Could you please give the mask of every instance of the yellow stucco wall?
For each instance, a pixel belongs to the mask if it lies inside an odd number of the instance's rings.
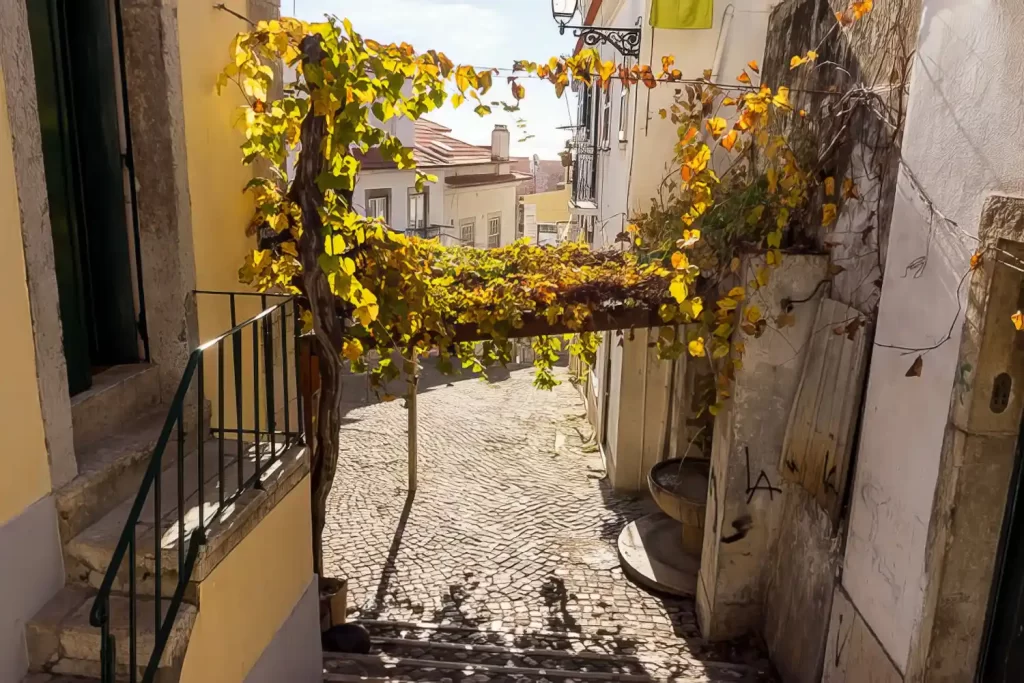
[[[561,190],[549,192],[525,195],[521,197],[522,204],[534,204],[537,209],[537,223],[549,223],[568,222],[570,218],[569,207],[570,191],[567,187]]]
[[[19,208],[15,179],[11,134],[7,113],[6,92],[2,71],[0,71],[0,292],[0,320],[4,321],[5,332],[0,337],[0,355],[5,361],[0,388],[0,434],[4,434],[4,445],[0,453],[0,526],[50,491],[50,480],[43,424],[36,377],[36,366],[23,243],[21,238]]]
[[[307,475],[214,570],[198,587],[199,611],[188,645],[180,679],[184,683],[241,683],[292,611],[313,577],[310,511],[310,481]]]
[[[232,126],[245,99],[232,83],[218,96],[215,86],[217,76],[230,59],[230,46],[234,36],[249,27],[238,18],[205,2],[183,2],[177,6],[190,197],[197,289],[218,291],[244,291],[248,289],[238,281],[238,271],[246,254],[255,247],[255,238],[246,235],[246,228],[252,216],[253,206],[249,193],[243,193],[244,186],[253,176],[253,167],[242,165],[241,146],[245,137]],[[198,295],[197,302],[200,341],[207,341],[231,328],[230,310],[226,296]],[[252,427],[252,377],[251,336],[246,336],[243,345],[243,421],[246,428]],[[235,414],[231,347],[225,349],[225,426],[235,426]],[[216,351],[210,351],[205,358],[207,396],[213,403],[214,421],[218,416]],[[237,321],[241,322],[258,313],[262,307],[258,297],[237,297]],[[248,15],[246,0],[225,0],[226,7],[242,15]],[[277,384],[278,406],[283,404],[279,373]],[[261,424],[266,425],[265,407],[261,401]]]

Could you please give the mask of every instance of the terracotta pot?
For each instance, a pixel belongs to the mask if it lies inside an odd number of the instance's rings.
[[[708,489],[709,465],[708,460],[689,458],[682,460],[677,458],[661,462],[652,467],[648,475],[648,483],[651,494],[658,507],[667,515],[681,523],[684,551],[700,556],[703,543],[703,533]]]

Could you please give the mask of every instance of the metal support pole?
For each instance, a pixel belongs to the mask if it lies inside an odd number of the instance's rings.
[[[417,485],[417,406],[418,380],[418,364],[406,362],[406,369],[409,380],[409,391],[407,399],[408,417],[408,488],[410,493],[416,491]]]

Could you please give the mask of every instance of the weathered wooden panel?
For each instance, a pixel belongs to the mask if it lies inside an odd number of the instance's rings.
[[[861,317],[858,311],[837,301],[826,298],[820,302],[798,391],[791,412],[779,468],[784,478],[801,485],[810,492],[835,523],[837,518],[848,473],[853,434],[859,409],[866,363],[868,335],[864,325],[846,333],[849,323]]]

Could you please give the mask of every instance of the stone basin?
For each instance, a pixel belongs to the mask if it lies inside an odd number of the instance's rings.
[[[683,548],[688,552],[700,556],[703,543],[703,531],[708,490],[709,464],[707,460],[691,458],[683,459],[675,458],[661,462],[652,467],[648,475],[649,489],[656,504],[665,514],[681,523]]]

